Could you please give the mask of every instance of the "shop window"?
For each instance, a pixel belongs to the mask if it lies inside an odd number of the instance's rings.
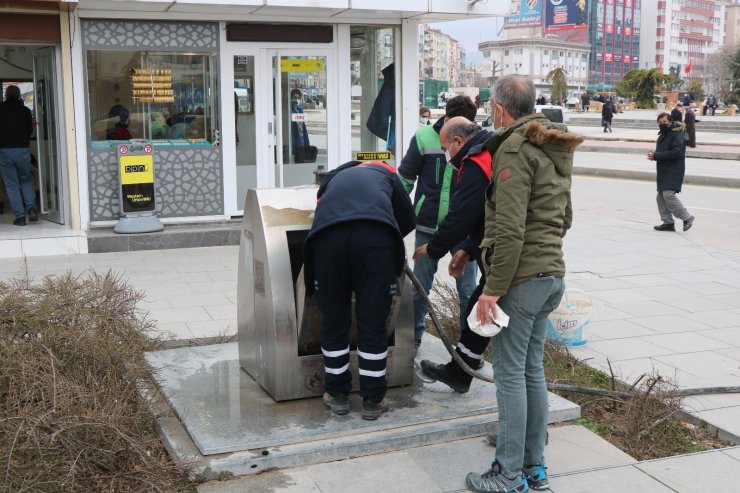
[[[351,103],[352,151],[354,159],[357,152],[367,152],[390,151],[395,154],[404,150],[396,147],[396,123],[397,113],[395,80],[397,75],[397,68],[394,62],[397,37],[395,29],[390,27],[366,26],[351,26],[350,31],[351,55]],[[385,160],[392,163],[393,159]]]
[[[93,147],[107,148],[116,141],[132,139],[144,139],[153,141],[160,145],[184,145],[211,146],[218,143],[218,114],[215,53],[170,53],[164,52],[87,50],[87,67],[89,102],[89,126],[90,140]]]

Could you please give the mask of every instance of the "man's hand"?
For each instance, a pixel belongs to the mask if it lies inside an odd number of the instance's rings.
[[[427,255],[427,244],[424,244],[416,248],[412,256],[412,259],[415,260],[421,256],[423,255]]]
[[[654,153],[653,151],[649,151],[647,154],[647,159],[651,161],[655,160],[654,159]]]
[[[453,255],[448,268],[449,275],[455,278],[461,278],[464,274],[465,265],[471,260],[470,255],[464,250],[460,249]]]
[[[481,295],[478,300],[477,313],[477,318],[481,324],[491,324],[491,318],[496,319],[496,304],[500,297],[501,296],[493,296],[482,294]]]

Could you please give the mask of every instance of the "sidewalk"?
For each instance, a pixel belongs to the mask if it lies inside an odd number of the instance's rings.
[[[608,360],[627,383],[654,369],[676,380],[681,388],[740,385],[740,255],[709,248],[690,233],[671,235],[655,233],[643,223],[579,214],[565,242],[569,287],[587,291],[595,302],[585,346],[573,350],[573,354],[597,367],[606,368]],[[27,272],[36,277],[90,269],[116,271],[147,296],[140,306],[156,320],[159,330],[175,340],[236,333],[236,272],[239,247],[204,248],[27,258]],[[485,470],[493,451],[479,439],[456,442],[257,476],[276,483],[268,488],[226,489],[227,483],[205,484],[200,491],[339,491],[349,478],[356,478],[352,491],[408,491],[422,485],[430,491],[464,491],[463,477],[467,470]],[[625,458],[592,466],[590,461],[608,452],[589,453],[587,447],[574,438],[585,431],[579,427],[568,427],[550,447],[564,447],[557,453],[549,452],[554,491],[688,491],[721,490],[733,484],[740,471],[740,453],[737,449],[636,464]],[[740,394],[687,397],[684,409],[695,418],[721,430],[721,436],[740,443]],[[24,267],[21,259],[1,259],[0,278],[14,277]],[[384,481],[382,489],[372,488],[373,480]],[[422,473],[408,461],[425,464]],[[367,468],[376,468],[382,476],[370,474]],[[553,438],[562,431],[552,428]],[[571,468],[560,461],[571,461]]]

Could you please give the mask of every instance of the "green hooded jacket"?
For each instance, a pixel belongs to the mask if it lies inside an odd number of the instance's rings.
[[[486,190],[485,234],[481,245],[484,263],[487,268],[484,295],[504,296],[511,286],[541,274],[566,275],[561,240],[572,224],[571,183],[574,151],[584,138],[577,134],[569,133],[565,125],[550,122],[541,113],[520,118],[507,128],[494,134],[485,144],[493,158],[493,173],[491,182]]]

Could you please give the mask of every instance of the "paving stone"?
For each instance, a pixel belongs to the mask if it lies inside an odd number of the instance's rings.
[[[478,437],[448,443],[408,449],[407,453],[419,467],[425,471],[442,491],[453,491],[465,489],[464,479],[467,473],[473,471],[481,472],[487,470],[495,456],[495,448],[488,444],[484,437]],[[413,488],[408,491],[419,491]]]
[[[676,493],[670,489],[640,470],[632,466],[624,466],[610,469],[579,473],[562,476],[550,476],[550,489],[552,493],[615,493],[638,492],[663,493]]]
[[[715,339],[709,338],[697,333],[687,332],[682,333],[668,334],[662,334],[642,337],[641,340],[663,347],[670,350],[675,353],[685,353],[726,348],[726,344]]]
[[[155,309],[150,311],[151,317],[161,323],[185,322],[194,321],[211,320],[212,318],[204,308],[200,307],[193,307],[189,308]]]
[[[659,361],[681,369],[696,376],[707,378],[711,378],[714,383],[718,377],[724,377],[730,375],[736,375],[736,378],[740,378],[740,364],[738,361],[714,351],[704,351],[702,352],[688,353],[660,356],[655,356],[655,359]],[[721,385],[719,384],[713,383],[713,385]]]
[[[686,312],[680,309],[660,302],[649,300],[624,303],[608,303],[613,307],[618,310],[629,314],[635,317],[646,317],[664,315],[684,315]]]
[[[694,313],[718,310],[726,310],[733,309],[734,306],[715,300],[705,296],[693,296],[685,297],[688,291],[684,290],[683,293],[684,297],[665,298],[660,301],[668,305],[676,307],[688,312]]]
[[[211,292],[207,293],[173,295],[165,297],[173,308],[180,308],[195,307],[199,306],[204,307],[208,307],[214,305],[222,305],[229,304],[227,299],[221,292]]]
[[[701,330],[712,329],[711,325],[681,316],[673,315],[661,315],[650,317],[642,317],[631,319],[630,321],[642,326],[646,327],[658,333],[670,333]]]
[[[639,463],[635,467],[661,482],[665,485],[681,493],[701,493],[709,491],[728,491],[727,488],[737,484],[737,479],[740,474],[740,462],[718,451],[704,453]]]
[[[546,448],[545,455],[550,474],[562,474],[589,469],[622,465],[633,463],[635,459],[586,428],[578,425],[549,426],[549,443]]]
[[[723,329],[717,329],[703,330],[700,334],[725,343],[727,345],[736,347],[740,347],[740,327],[726,327]]]
[[[721,349],[715,351],[725,356],[727,356],[736,360],[740,362],[740,348],[736,347],[733,348]]]
[[[672,354],[673,352],[663,347],[650,343],[639,337],[633,338],[596,341],[588,344],[592,350],[604,355],[612,361],[627,360],[643,357],[648,357],[668,354]]]
[[[686,315],[686,317],[711,326],[717,329],[721,329],[725,327],[734,327],[737,325],[738,315],[734,310],[715,310],[715,311],[696,313],[690,313]]]
[[[739,461],[740,461],[740,447],[735,447],[728,449],[724,449],[723,452],[724,454],[729,456]]]
[[[443,491],[425,471],[405,452],[394,452],[385,454],[316,465],[309,468],[308,473],[322,493],[346,493],[350,491],[354,493],[407,493],[411,491],[416,491],[434,493]],[[459,489],[464,489],[464,475],[459,480]]]
[[[248,492],[271,493],[322,493],[317,484],[305,468],[282,471],[276,471],[264,473],[256,476],[250,476],[238,478],[227,481],[211,481],[197,486],[197,493],[244,493]]]
[[[629,320],[612,320],[608,321],[590,321],[587,327],[587,332],[589,340],[596,334],[602,340],[626,338],[653,335],[657,334],[653,330],[639,325]]]

